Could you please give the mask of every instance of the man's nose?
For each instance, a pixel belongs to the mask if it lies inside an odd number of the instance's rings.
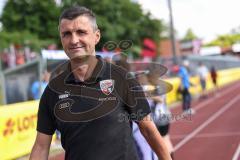
[[[71,41],[72,44],[75,44],[79,42],[79,38],[76,34],[72,34]]]

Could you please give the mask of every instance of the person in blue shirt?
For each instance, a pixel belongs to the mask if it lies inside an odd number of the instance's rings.
[[[31,87],[31,94],[33,99],[35,100],[40,99],[41,96],[49,81],[50,77],[50,73],[48,71],[44,71],[43,76],[43,78],[41,82],[37,81],[39,80],[34,81]]]
[[[182,105],[183,111],[185,113],[193,114],[194,111],[191,108],[191,95],[189,89],[191,85],[190,80],[190,78],[187,68],[189,65],[189,63],[186,59],[184,62],[183,60],[183,63],[180,67],[178,72],[178,76],[179,76],[181,80],[180,85],[182,97],[182,103],[183,101]]]

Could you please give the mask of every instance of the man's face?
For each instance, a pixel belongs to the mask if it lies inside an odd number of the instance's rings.
[[[61,40],[64,50],[69,58],[71,59],[87,55],[95,55],[95,45],[99,42],[100,38],[100,31],[98,30],[94,30],[91,22],[88,17],[84,16],[80,16],[72,20],[64,19],[61,20],[59,27]]]

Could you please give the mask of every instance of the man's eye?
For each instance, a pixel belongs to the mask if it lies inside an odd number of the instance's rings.
[[[64,32],[62,35],[62,37],[65,37],[70,35],[70,32]]]
[[[87,33],[81,30],[77,30],[77,34],[79,35],[83,35]]]

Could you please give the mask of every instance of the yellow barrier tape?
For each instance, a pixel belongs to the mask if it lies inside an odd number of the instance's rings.
[[[218,71],[218,79],[217,77],[218,86],[220,87],[230,83],[233,82],[240,80],[240,68],[232,68],[234,69],[230,69]],[[178,78],[172,78],[165,80],[173,85],[173,90],[167,94],[167,104],[171,104],[171,103],[175,102],[181,98],[177,93],[177,90],[180,84],[180,79]],[[199,80],[200,79],[196,76],[190,78],[191,83],[195,85],[194,86],[190,88],[190,90],[191,94],[196,95],[200,93],[201,89]],[[208,91],[214,88],[210,75],[209,74],[206,84],[206,88]]]

